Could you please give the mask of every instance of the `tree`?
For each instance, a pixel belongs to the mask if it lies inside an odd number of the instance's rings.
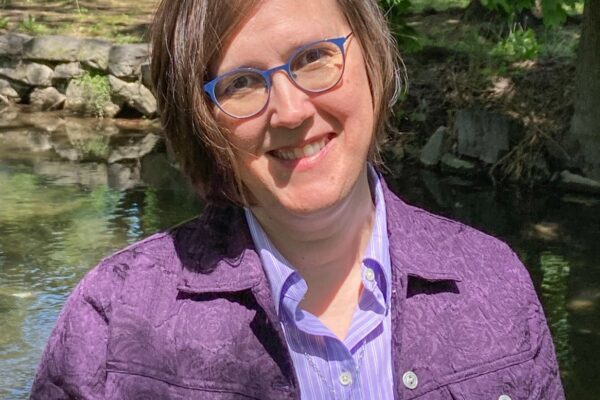
[[[600,0],[587,0],[584,7],[583,25],[577,60],[574,110],[568,142],[571,146],[571,152],[586,174],[593,179],[600,180]]]

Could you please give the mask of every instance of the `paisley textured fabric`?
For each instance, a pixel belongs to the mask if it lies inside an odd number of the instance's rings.
[[[102,261],[76,287],[66,303],[44,353],[32,388],[31,399],[301,399],[300,390],[276,315],[271,292],[240,208],[210,205],[199,218],[135,244]],[[392,273],[392,346],[394,399],[451,400],[499,399],[503,394],[513,400],[564,399],[553,345],[542,310],[525,267],[505,244],[471,228],[408,205],[389,192],[384,183]]]

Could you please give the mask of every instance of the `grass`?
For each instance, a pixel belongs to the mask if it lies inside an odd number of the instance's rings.
[[[51,28],[45,24],[40,22],[36,21],[36,17],[30,14],[18,24],[18,29],[27,33],[39,35],[44,35],[54,33],[55,29]]]
[[[145,41],[146,29],[150,22],[156,5],[156,0],[139,0],[135,2],[127,3],[120,0],[0,0],[0,29],[9,29],[33,35],[54,34],[60,34],[81,37],[99,37],[106,38],[118,43],[139,43]]]
[[[411,11],[415,13],[419,13],[425,11],[423,10],[432,9],[438,11],[444,11],[451,8],[463,8],[467,7],[470,1],[468,0],[412,0],[412,4]]]
[[[527,59],[545,58],[575,59],[580,33],[580,26],[574,25],[567,25],[551,28],[541,26],[531,30],[523,30],[518,24],[509,28],[484,22],[470,22],[451,17],[443,13],[429,15],[412,15],[409,20],[409,25],[415,29],[423,46],[430,46],[441,47],[465,54],[480,61],[495,63],[500,59],[509,62]]]
[[[111,96],[111,90],[109,81],[107,76],[103,75],[87,72],[80,77],[75,79],[76,82],[83,86],[88,94],[87,103],[92,106],[92,110],[89,110],[97,117],[104,117],[104,107],[110,102]]]

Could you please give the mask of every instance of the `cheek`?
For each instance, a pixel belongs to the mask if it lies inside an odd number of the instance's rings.
[[[244,160],[250,158],[258,154],[263,143],[265,135],[265,130],[262,123],[257,120],[236,120],[222,115],[216,119],[222,126],[226,128],[228,140],[232,147],[238,161]]]

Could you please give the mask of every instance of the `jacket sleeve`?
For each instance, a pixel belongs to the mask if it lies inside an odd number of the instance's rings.
[[[103,399],[106,376],[106,351],[108,324],[108,319],[106,313],[106,304],[102,304],[102,284],[97,267],[89,273],[76,287],[68,299],[59,317],[56,325],[50,337],[40,363],[32,386],[31,399]]]

